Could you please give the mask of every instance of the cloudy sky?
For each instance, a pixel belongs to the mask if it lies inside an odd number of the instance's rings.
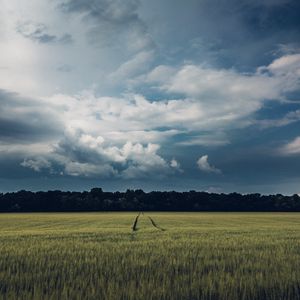
[[[0,21],[0,191],[61,189],[66,190],[86,190],[96,186],[109,190],[124,190],[128,188],[142,188],[146,190],[201,190],[215,192],[250,192],[291,194],[300,192],[300,2],[296,0],[30,0],[1,0]]]

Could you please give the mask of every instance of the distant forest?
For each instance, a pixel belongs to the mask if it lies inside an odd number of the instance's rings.
[[[59,211],[63,212],[80,211],[288,211],[300,211],[300,197],[296,194],[292,196],[285,196],[280,194],[272,195],[268,195],[252,194],[242,195],[238,193],[222,194],[192,191],[186,192],[158,192],[160,191],[145,192],[141,190],[128,190],[125,192],[105,192],[100,188],[93,188],[91,191],[77,192],[49,191],[45,192],[32,192],[23,190],[18,192],[0,194],[0,212],[54,212]]]

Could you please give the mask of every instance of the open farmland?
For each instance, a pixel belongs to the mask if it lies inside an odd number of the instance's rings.
[[[0,299],[250,299],[300,299],[300,214],[296,213],[153,213],[140,214],[135,231],[131,229],[138,213],[48,213],[0,214]],[[158,228],[153,226],[149,216]]]

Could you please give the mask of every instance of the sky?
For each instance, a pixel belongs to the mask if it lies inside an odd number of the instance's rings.
[[[88,190],[94,186],[109,191],[132,189],[161,190],[256,193],[270,194],[275,193],[291,194],[300,193],[300,2],[295,0],[25,0],[1,0],[0,21],[0,192],[21,190]]]

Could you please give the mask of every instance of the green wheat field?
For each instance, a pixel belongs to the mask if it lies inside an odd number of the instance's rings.
[[[140,214],[135,231],[131,230],[138,213],[46,213],[0,214],[0,299],[173,299],[300,299],[300,214],[296,213],[153,213]]]

